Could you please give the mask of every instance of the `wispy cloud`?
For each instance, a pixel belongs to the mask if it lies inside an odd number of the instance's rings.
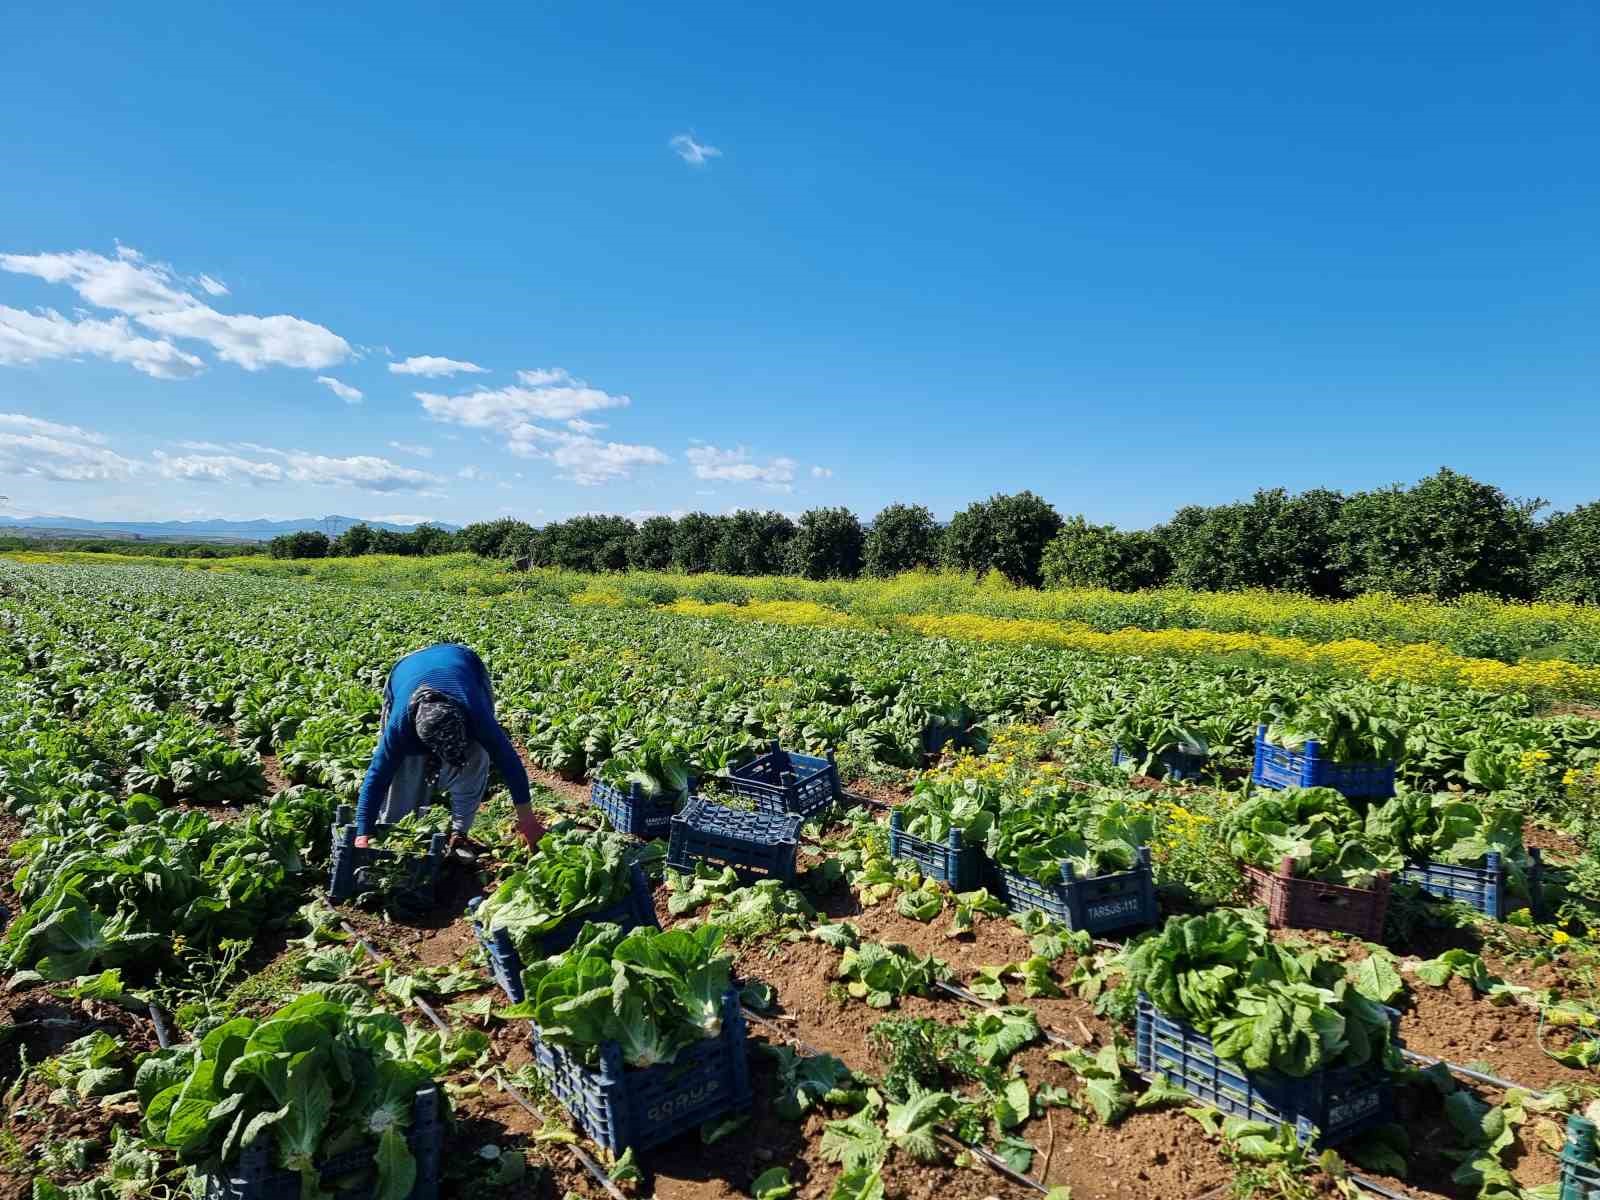
[[[791,492],[797,464],[795,460],[785,457],[774,457],[764,464],[755,462],[746,448],[722,449],[712,445],[702,443],[691,446],[685,455],[692,466],[695,477],[702,480],[759,483],[775,491]]]
[[[630,476],[636,467],[668,463],[670,458],[657,447],[598,439],[593,434],[603,426],[583,418],[583,414],[629,407],[631,398],[597,388],[559,368],[518,371],[518,385],[497,389],[484,389],[452,396],[426,392],[415,393],[425,410],[433,419],[502,435],[507,450],[520,457],[552,461],[561,476],[587,487]],[[540,422],[562,422],[566,428],[555,428]]]
[[[710,159],[722,156],[722,151],[715,146],[698,142],[690,133],[677,134],[669,140],[669,145],[684,162],[697,167],[705,165]]]
[[[345,339],[323,326],[292,315],[224,314],[194,295],[169,265],[149,260],[132,248],[119,245],[115,259],[87,250],[37,254],[0,254],[0,270],[70,286],[87,304],[124,315],[171,347],[170,339],[198,341],[210,347],[219,358],[253,372],[273,365],[322,370],[347,360],[353,351]],[[183,362],[191,375],[205,364],[180,350],[169,361]],[[205,284],[198,283],[209,295],[222,295]],[[158,377],[177,377],[179,373],[170,372]]]
[[[819,465],[814,465],[811,469],[810,473],[813,478],[820,479],[832,478],[834,471],[830,468]]]
[[[139,465],[107,448],[103,436],[78,426],[61,424],[18,413],[0,413],[0,474],[65,482],[102,482],[127,480],[137,471]]]
[[[423,355],[409,357],[402,361],[389,363],[388,370],[394,374],[433,378],[465,373],[473,374],[487,373],[488,369],[468,361],[454,360],[446,357]]]
[[[22,366],[46,360],[96,357],[128,365],[152,378],[177,379],[193,376],[205,368],[203,360],[162,339],[153,339],[137,333],[123,316],[104,320],[88,318],[73,319],[47,307],[31,312],[0,305],[0,366]]]
[[[207,294],[216,297],[224,296],[230,294],[229,289],[224,283],[206,274],[202,274],[197,277],[196,281]]]
[[[320,375],[315,381],[325,386],[348,404],[359,404],[363,399],[364,393],[358,389],[330,376]]]
[[[433,448],[427,445],[393,441],[387,443],[389,448],[405,454],[430,460],[434,454]]]
[[[422,492],[443,482],[442,476],[401,465],[379,456],[365,455],[334,457],[301,450],[287,450],[241,443],[231,447],[214,446],[223,453],[194,453],[172,456],[159,451],[153,454],[153,469],[164,478],[194,482],[223,484],[238,483],[258,485],[288,483],[304,485],[346,487],[379,493]],[[232,451],[244,449],[248,445],[258,454],[271,455],[266,459],[245,457]],[[183,448],[212,444],[186,443]]]
[[[225,454],[194,454],[171,456],[156,450],[153,455],[154,468],[159,475],[167,479],[209,483],[241,482],[251,484],[275,483],[283,481],[286,476],[285,468],[279,463],[249,460],[237,455]]]

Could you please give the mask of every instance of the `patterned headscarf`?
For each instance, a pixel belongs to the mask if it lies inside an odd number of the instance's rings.
[[[460,768],[466,761],[469,741],[464,714],[458,700],[436,691],[422,688],[413,698],[411,708],[415,732],[425,747],[444,764],[454,769]]]

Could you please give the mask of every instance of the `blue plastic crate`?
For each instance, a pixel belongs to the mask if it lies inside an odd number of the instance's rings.
[[[1508,886],[1507,871],[1499,853],[1489,853],[1482,868],[1432,862],[1412,863],[1401,871],[1402,880],[1416,884],[1431,895],[1465,904],[1496,920],[1504,920],[1511,908],[1511,894]],[[1531,911],[1537,916],[1541,910],[1543,867],[1541,850],[1533,849],[1528,852],[1532,863],[1527,875]]]
[[[719,1035],[682,1049],[673,1062],[645,1068],[627,1067],[615,1042],[599,1046],[599,1067],[589,1067],[563,1048],[544,1041],[537,1027],[530,1024],[534,1063],[550,1090],[591,1139],[614,1154],[648,1149],[730,1112],[745,1109],[752,1103],[748,1066],[745,1024],[736,989],[724,995],[722,1028]]]
[[[356,833],[349,807],[341,807],[333,831],[328,897],[339,904],[367,889],[366,870],[377,863],[393,861],[399,857],[396,852],[374,847],[357,848],[354,844]],[[404,882],[389,892],[386,898],[402,907],[418,911],[430,910],[436,902],[438,883],[444,860],[445,834],[437,833],[432,836],[427,854],[406,856],[407,869]],[[385,826],[375,826],[373,837],[380,834]]]
[[[1131,870],[1079,880],[1067,863],[1061,866],[1061,880],[1048,885],[988,860],[991,882],[997,895],[1013,913],[1036,909],[1070,929],[1094,933],[1155,925],[1158,913],[1149,847],[1139,848],[1140,864]]]
[[[628,894],[616,903],[601,909],[573,914],[542,939],[540,949],[543,956],[558,954],[572,945],[587,923],[615,924],[627,930],[643,926],[659,928],[650,886],[642,869],[636,862],[631,869],[631,884]],[[521,978],[524,965],[507,929],[488,930],[474,917],[472,923],[476,938],[488,956],[491,974],[512,1003],[520,1003],[524,994]],[[468,911],[475,913],[480,900],[474,900]]]
[[[1176,781],[1198,780],[1207,759],[1207,755],[1195,754],[1175,749],[1169,749],[1157,755],[1157,763],[1166,778]],[[1135,764],[1144,760],[1145,754],[1141,748],[1131,747],[1126,751],[1118,744],[1113,746],[1112,761],[1114,765],[1121,765],[1126,762]]]
[[[1216,1056],[1212,1042],[1185,1023],[1162,1014],[1145,995],[1139,996],[1136,1026],[1136,1069],[1148,1080],[1160,1077],[1224,1113],[1293,1128],[1301,1144],[1332,1145],[1393,1119],[1393,1083],[1387,1071],[1377,1065],[1322,1070],[1300,1079],[1272,1071],[1252,1071]]]
[[[204,1200],[299,1200],[303,1192],[300,1172],[275,1168],[273,1138],[270,1130],[240,1151],[237,1162],[221,1171],[202,1174]],[[406,1138],[417,1164],[416,1180],[406,1200],[436,1200],[439,1195],[444,1128],[438,1087],[431,1085],[419,1089],[413,1102],[412,1123]],[[320,1164],[321,1179],[325,1188],[332,1188],[340,1178],[374,1168],[375,1142],[337,1155]],[[366,1188],[337,1191],[339,1200],[371,1200],[376,1192],[375,1184]]]
[[[1595,1123],[1585,1118],[1573,1115],[1567,1119],[1565,1143],[1561,1153],[1560,1200],[1600,1200],[1600,1163],[1597,1159]]]
[[[1350,798],[1386,798],[1395,795],[1396,763],[1376,763],[1340,764],[1322,758],[1316,740],[1308,741],[1300,752],[1267,743],[1265,725],[1260,725],[1256,734],[1252,782],[1269,789],[1327,787],[1335,789]]]
[[[793,814],[808,818],[825,809],[843,795],[832,750],[823,758],[785,751],[774,741],[768,752],[743,765],[730,768],[727,780],[734,794],[755,802],[758,808],[771,812]]]
[[[590,802],[602,812],[613,827],[624,834],[646,839],[665,837],[670,831],[670,823],[678,802],[684,796],[664,793],[656,797],[646,796],[638,784],[631,784],[627,793],[599,779],[591,785]],[[689,789],[684,795],[692,794],[694,784],[691,779]]]
[[[737,810],[711,803],[704,797],[693,797],[672,820],[667,866],[682,872],[691,872],[700,861],[714,867],[731,866],[745,884],[764,878],[776,878],[790,884],[794,882],[800,828],[804,818],[800,814],[786,815],[760,810]]]
[[[889,851],[891,858],[908,860],[916,863],[924,876],[946,883],[955,892],[972,891],[983,885],[985,860],[982,847],[964,847],[960,830],[951,829],[946,843],[941,844],[906,833],[903,828],[903,815],[898,811],[891,811],[889,830]]]

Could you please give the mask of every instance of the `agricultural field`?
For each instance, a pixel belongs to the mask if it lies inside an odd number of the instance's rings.
[[[307,1198],[324,1189],[312,1160],[370,1141],[368,1184],[385,1200],[406,1197],[427,1155],[405,1137],[418,1087],[440,1089],[444,1196],[805,1199],[1391,1196],[1557,1197],[1564,1121],[1600,1100],[1600,628],[1589,609],[1097,594],[1048,599],[932,580],[742,592],[714,579],[513,577],[507,586],[413,589],[402,578],[322,580],[269,569],[46,561],[0,561],[0,841],[7,847],[0,994],[0,1196],[109,1200],[169,1196],[267,1130]],[[491,851],[475,868],[447,864],[434,904],[325,900],[338,806],[353,803],[377,735],[383,677],[402,654],[447,639],[479,651],[552,833],[535,856],[513,838],[505,790],[495,789],[475,832]],[[804,824],[795,886],[666,871],[661,847],[609,831],[587,799],[591,780],[668,795],[693,776],[706,791],[770,744],[836,757],[847,796]],[[670,1061],[731,1027],[720,997],[735,987],[749,1040],[750,1104],[656,1148],[616,1158],[575,1131],[529,1051],[529,1019],[579,1058],[619,1042],[630,1066]],[[1225,1117],[1134,1068],[1140,995],[1207,1034],[1227,1060],[1299,1080],[1324,1070],[1375,1071],[1393,1079],[1392,1117],[1327,1151],[1259,1121]],[[1095,936],[1007,906],[985,885],[953,889],[890,854],[890,820],[922,842],[970,848],[1036,885],[1130,870],[1147,848],[1160,915],[1152,929]],[[1364,890],[1395,877],[1385,922],[1370,937],[1268,928],[1246,880],[1288,857],[1302,878]],[[1248,785],[1260,725],[1287,742],[1310,736],[1350,761],[1394,761],[1399,795],[1358,804],[1325,787],[1271,793]],[[1403,879],[1409,863],[1477,864],[1492,852],[1504,863],[1510,898],[1502,921],[1427,897]],[[640,867],[664,934],[587,934],[557,963],[537,950],[566,914],[617,903]],[[496,987],[466,912],[479,896],[478,919],[518,943],[530,996],[517,1006]],[[443,808],[394,830],[390,848],[421,851]]]

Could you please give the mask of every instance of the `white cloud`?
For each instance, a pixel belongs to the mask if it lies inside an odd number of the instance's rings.
[[[285,455],[287,466],[286,476],[290,481],[325,486],[344,486],[379,492],[389,492],[422,489],[442,482],[441,476],[402,466],[377,456],[361,455],[337,458],[295,450]]]
[[[428,377],[443,377],[461,373],[487,373],[488,369],[467,361],[455,360],[445,357],[424,355],[409,357],[402,361],[389,363],[388,371],[395,374]]]
[[[820,479],[824,479],[831,478],[834,471],[830,468],[818,465],[814,465],[811,469],[810,473],[813,478]]]
[[[138,470],[138,464],[108,449],[102,436],[77,426],[60,424],[17,413],[0,413],[0,474],[69,482],[98,482],[127,480]]]
[[[453,396],[423,392],[415,393],[427,413],[436,420],[498,433],[511,454],[523,457],[553,461],[562,477],[590,486],[629,476],[637,466],[664,464],[671,459],[653,446],[599,440],[592,432],[604,427],[583,419],[581,414],[630,406],[629,396],[605,392],[557,368],[519,371],[517,385],[498,389],[485,389]],[[566,429],[552,429],[539,421],[566,422]]]
[[[388,446],[392,449],[410,455],[426,459],[432,459],[434,452],[433,448],[427,445],[408,443],[396,441],[389,441]]]
[[[89,318],[73,319],[47,308],[31,312],[0,305],[0,366],[21,366],[44,360],[93,356],[128,365],[150,377],[172,379],[191,377],[204,369],[204,361],[167,341],[142,336],[122,317],[100,320]]]
[[[795,460],[785,457],[772,458],[765,466],[752,461],[748,450],[742,446],[729,450],[706,444],[695,444],[686,453],[696,478],[709,481],[758,482],[776,491],[791,492],[797,464]]]
[[[284,467],[277,463],[256,461],[229,454],[195,454],[179,456],[170,456],[157,450],[153,456],[157,473],[167,479],[215,483],[242,482],[254,484],[281,482],[285,477]]]
[[[196,281],[205,292],[212,296],[223,296],[229,294],[229,288],[222,282],[206,274],[200,274]]]
[[[479,390],[452,396],[423,392],[416,393],[424,408],[434,418],[481,429],[502,429],[519,422],[533,420],[568,421],[585,413],[628,406],[632,402],[627,395],[609,393],[591,386],[560,369],[518,371],[519,386]]]
[[[172,338],[197,340],[210,346],[220,358],[252,371],[272,365],[316,369],[331,367],[351,357],[350,343],[324,326],[286,314],[266,316],[221,313],[190,293],[168,265],[149,261],[132,248],[119,246],[115,260],[87,250],[33,255],[0,254],[0,269],[70,286],[89,304],[128,316],[145,329]],[[196,371],[202,363],[186,356]],[[201,282],[202,288],[212,295],[218,294]]]
[[[334,394],[342,399],[348,404],[359,404],[362,400],[364,394],[358,389],[330,376],[318,375],[316,381],[330,389]]]
[[[703,166],[709,159],[722,156],[722,151],[714,146],[697,142],[691,134],[679,134],[670,139],[669,145],[683,161],[693,166]]]
[[[172,456],[156,450],[153,456],[153,469],[163,478],[201,482],[265,484],[286,483],[349,487],[376,492],[422,491],[444,482],[437,474],[402,466],[380,456],[364,455],[332,457],[301,450],[284,450],[245,441],[224,446],[214,443],[189,442],[177,444],[181,449],[200,452]],[[241,451],[262,455],[280,462],[244,457]]]
[[[471,466],[467,466],[458,470],[456,474],[458,478],[471,481],[476,480],[485,480],[491,477],[487,473],[480,471],[477,467]]]
[[[668,456],[654,446],[601,441],[593,437],[523,423],[511,429],[509,447],[512,453],[522,457],[547,459],[555,463],[561,476],[581,485],[594,486],[616,479],[630,477],[634,468],[647,465],[660,465],[670,462]]]

